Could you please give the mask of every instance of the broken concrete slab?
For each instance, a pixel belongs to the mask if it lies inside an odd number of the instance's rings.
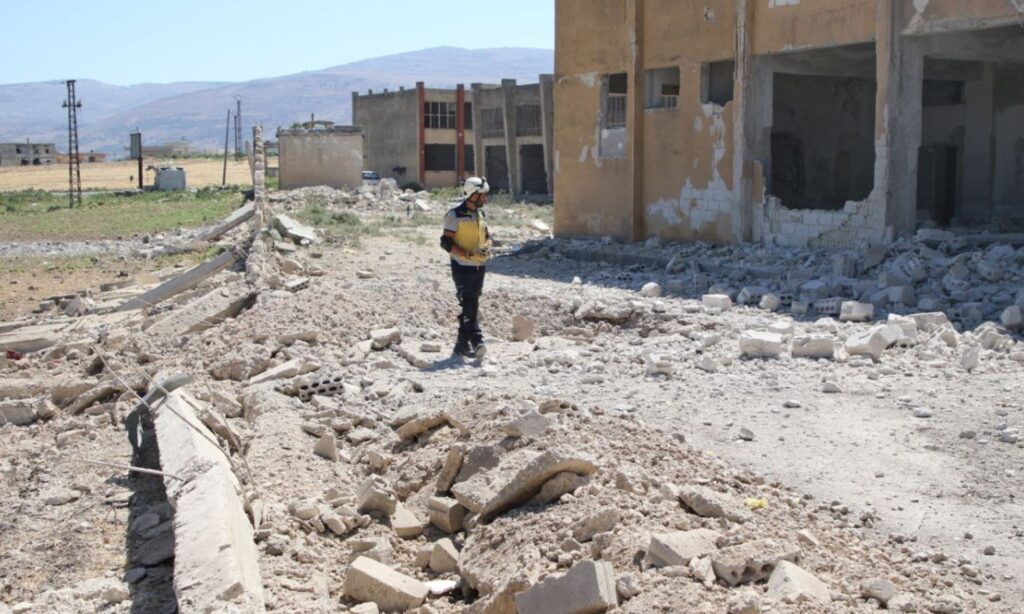
[[[205,280],[231,266],[237,261],[238,257],[234,252],[228,251],[168,281],[136,298],[130,299],[114,311],[121,312],[144,309],[158,304],[176,295],[196,287]]]
[[[734,522],[744,522],[747,518],[745,511],[740,509],[738,504],[730,498],[705,486],[697,485],[692,485],[681,488],[678,494],[680,501],[696,515],[708,518],[726,518]]]
[[[314,448],[314,453],[318,456],[337,463],[339,456],[337,446],[336,438],[333,432],[323,432]]]
[[[398,428],[397,433],[400,439],[404,441],[409,441],[429,431],[446,424],[458,429],[461,425],[457,422],[453,420],[447,412],[442,410],[432,410],[418,413],[415,418],[404,423]]]
[[[413,578],[395,571],[386,565],[364,556],[360,556],[353,561],[346,572],[343,587],[345,595],[354,600],[362,602],[374,602],[381,610],[404,612],[422,605],[428,594],[428,589],[424,584]]]
[[[400,501],[395,507],[395,512],[390,516],[391,527],[400,538],[407,539],[414,539],[421,535],[426,525],[426,523],[420,519]]]
[[[458,563],[459,553],[451,539],[444,538],[434,543],[429,560],[429,568],[436,573],[454,573],[458,571]]]
[[[835,356],[835,341],[832,337],[809,335],[795,337],[792,342],[791,354],[795,358],[819,359],[832,360]]]
[[[571,527],[573,538],[580,543],[585,543],[591,541],[595,535],[612,530],[618,523],[620,519],[619,511],[615,508],[605,508],[582,519]]]
[[[863,303],[855,301],[846,301],[841,304],[839,317],[840,321],[847,322],[867,322],[873,319],[875,307],[870,303]]]
[[[515,438],[527,438],[534,439],[540,437],[553,424],[551,419],[535,410],[531,410],[525,414],[519,416],[502,427],[502,430],[507,436]]]
[[[401,342],[402,338],[402,334],[400,330],[396,328],[388,328],[386,329],[373,329],[370,333],[371,346],[373,350],[380,351],[384,350],[393,345]]]
[[[290,217],[284,214],[279,214],[274,216],[272,221],[273,225],[281,234],[281,235],[290,239],[297,244],[302,245],[317,244],[319,240],[314,229],[299,223]]]
[[[768,596],[787,603],[797,604],[807,602],[830,603],[832,598],[826,585],[813,575],[793,563],[786,561],[780,561],[769,578],[768,587]]]
[[[728,295],[720,294],[709,294],[701,296],[702,305],[708,309],[718,309],[723,311],[727,311],[733,307],[733,301]]]
[[[256,294],[245,283],[235,283],[224,287],[215,289],[203,296],[190,302],[186,305],[169,313],[145,329],[148,336],[167,340],[203,331],[218,325],[228,319],[236,316],[253,302]]]
[[[361,482],[357,494],[357,509],[360,513],[369,512],[378,512],[387,516],[394,515],[398,503],[397,496],[385,478],[375,475],[370,475]]]
[[[515,602],[518,612],[528,612],[532,614],[597,614],[618,606],[618,597],[615,585],[614,568],[610,562],[586,560],[574,565],[566,575],[555,577],[551,576],[515,596]]]
[[[308,362],[301,358],[297,358],[288,361],[282,364],[267,370],[249,379],[246,386],[255,386],[259,384],[279,379],[291,378],[318,370],[320,366],[315,363]]]
[[[748,358],[777,358],[782,354],[784,347],[784,341],[782,336],[778,334],[760,331],[746,331],[740,336],[739,343],[740,354]]]
[[[0,426],[7,424],[11,424],[15,426],[24,426],[33,423],[39,418],[37,410],[37,401],[29,399],[18,399],[20,400],[0,401]]]
[[[174,517],[175,591],[181,611],[207,612],[228,609],[257,612],[264,612],[264,596],[252,526],[244,510],[244,494],[224,452],[213,443],[214,437],[197,418],[193,408],[203,408],[202,404],[182,390],[176,390],[156,410],[155,426],[162,470],[185,479],[164,478],[165,489],[176,510]]]
[[[877,326],[869,330],[856,333],[847,338],[845,345],[847,353],[852,356],[868,356],[878,362],[887,347],[889,347],[889,341],[882,332],[886,325]]]
[[[53,347],[61,338],[58,331],[65,326],[35,326],[19,328],[12,332],[0,335],[0,353],[10,351],[25,354],[29,354]]]
[[[591,459],[573,451],[559,448],[553,448],[540,452],[529,450],[517,450],[504,456],[497,467],[476,474],[452,487],[452,493],[463,506],[479,515],[481,519],[487,520],[528,500],[541,489],[547,480],[562,472],[570,472],[586,476],[593,474],[598,469]]]
[[[667,567],[671,566],[688,565],[692,559],[701,557],[712,553],[717,550],[717,541],[722,534],[717,531],[706,529],[698,529],[689,531],[678,531],[667,533],[652,534],[650,540],[644,562],[644,567]]]
[[[780,561],[796,562],[800,554],[799,546],[767,539],[746,542],[742,544],[726,547],[716,551],[710,556],[715,576],[730,587],[762,581],[768,578]]]

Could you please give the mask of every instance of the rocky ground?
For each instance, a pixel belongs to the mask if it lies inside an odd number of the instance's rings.
[[[0,428],[0,536],[0,601],[16,612],[174,612],[175,511],[165,498],[160,479],[82,461],[132,463],[123,423],[152,375],[184,371],[196,379],[187,388],[207,412],[203,420],[231,455],[248,502],[260,501],[255,533],[266,608],[284,612],[377,611],[360,602],[376,600],[384,610],[438,612],[563,612],[571,606],[609,612],[866,612],[880,609],[926,612],[1017,612],[1024,603],[1024,531],[1019,500],[1024,351],[1011,307],[1019,301],[1021,252],[997,242],[982,247],[927,232],[876,255],[649,244],[643,249],[601,241],[548,240],[541,225],[511,209],[498,213],[499,256],[490,268],[482,311],[490,352],[480,362],[451,359],[456,306],[444,254],[434,246],[437,228],[420,228],[424,241],[375,235],[361,242],[291,247],[283,242],[244,312],[178,333],[203,304],[248,282],[243,272],[225,271],[172,300],[135,315],[86,315],[51,348],[4,362],[0,390],[9,424]],[[413,195],[388,210],[421,200],[439,223],[445,205]],[[305,194],[276,194],[278,208],[301,209]],[[341,198],[318,206],[375,214]],[[142,465],[159,469],[158,458],[140,458]]]

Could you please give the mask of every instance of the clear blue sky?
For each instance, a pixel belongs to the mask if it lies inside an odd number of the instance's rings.
[[[199,81],[243,81],[329,67],[363,59],[439,46],[475,48],[508,47],[554,48],[554,0],[248,0],[177,0],[162,2],[147,0],[3,0],[0,46],[0,84],[75,78],[94,79],[120,85],[146,82]]]

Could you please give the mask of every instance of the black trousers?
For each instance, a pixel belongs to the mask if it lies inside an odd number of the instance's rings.
[[[452,260],[451,267],[453,280],[455,284],[457,297],[461,308],[459,319],[459,330],[460,336],[467,335],[479,339],[481,332],[478,321],[479,301],[483,288],[486,271],[486,266],[466,266]]]

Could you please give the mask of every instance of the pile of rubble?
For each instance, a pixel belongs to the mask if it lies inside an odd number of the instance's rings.
[[[523,248],[546,254],[582,255],[611,262],[665,267],[665,293],[677,295],[727,294],[734,303],[757,307],[767,295],[766,307],[800,317],[839,316],[843,301],[857,301],[874,305],[877,315],[884,319],[889,313],[904,315],[917,312],[944,311],[959,328],[972,328],[986,321],[1000,321],[1009,328],[1022,327],[1021,308],[1024,304],[1024,235],[956,235],[949,231],[922,229],[913,237],[903,237],[888,244],[872,245],[865,250],[841,252],[755,245],[720,247],[700,243],[684,244],[663,244],[655,238],[647,242],[642,250],[605,241],[596,249],[592,242],[557,239]],[[615,280],[595,279],[594,283],[616,286]]]
[[[830,274],[812,252],[787,252],[802,264],[783,271],[740,265],[711,271],[700,247],[670,248],[678,256],[659,273],[573,281],[550,291],[516,292],[505,282],[489,288],[487,322],[498,322],[489,362],[470,366],[443,356],[455,301],[438,287],[446,272],[414,273],[391,251],[338,254],[328,267],[316,233],[285,213],[331,193],[335,207],[375,210],[415,202],[420,195],[302,191],[268,197],[257,190],[253,213],[233,227],[237,243],[215,259],[152,286],[119,289],[117,300],[62,305],[64,314],[1,327],[0,427],[11,451],[0,464],[2,534],[18,536],[0,555],[0,598],[19,612],[96,609],[120,613],[151,599],[150,611],[319,611],[514,614],[602,612],[816,612],[888,610],[942,613],[998,611],[1001,595],[980,588],[984,577],[972,561],[920,549],[911,540],[867,541],[861,531],[878,520],[838,502],[821,502],[749,471],[739,471],[687,444],[685,435],[653,429],[626,404],[582,401],[584,389],[635,380],[655,383],[733,369],[746,375],[780,361],[842,367],[941,363],[943,369],[1020,373],[1024,350],[1006,322],[965,329],[967,317],[1005,315],[1022,253],[998,246],[972,253],[949,240],[930,248],[925,239],[876,254],[838,256]],[[31,552],[53,567],[42,534],[72,517],[75,557],[52,587],[26,563]],[[590,242],[550,241],[518,251],[506,274],[536,257],[558,276],[561,251],[602,248]],[[133,497],[94,467],[128,467],[138,467]],[[111,503],[132,508],[127,527],[101,521]],[[961,318],[916,308],[934,292]],[[985,295],[952,282],[973,275],[991,279]],[[701,300],[668,300],[669,292],[693,292]],[[1007,425],[999,436],[1018,444],[1019,432]],[[612,287],[619,282],[639,292],[626,298]],[[919,294],[893,301],[896,286]],[[825,380],[826,393],[841,391],[842,381]],[[735,248],[753,258],[759,248]]]
[[[444,208],[444,204],[439,202],[427,191],[400,190],[393,179],[382,179],[378,184],[361,186],[354,190],[344,190],[321,186],[274,192],[269,195],[269,201],[277,208],[287,211],[296,211],[311,205],[319,205],[329,211],[343,211],[389,213],[426,213]]]

